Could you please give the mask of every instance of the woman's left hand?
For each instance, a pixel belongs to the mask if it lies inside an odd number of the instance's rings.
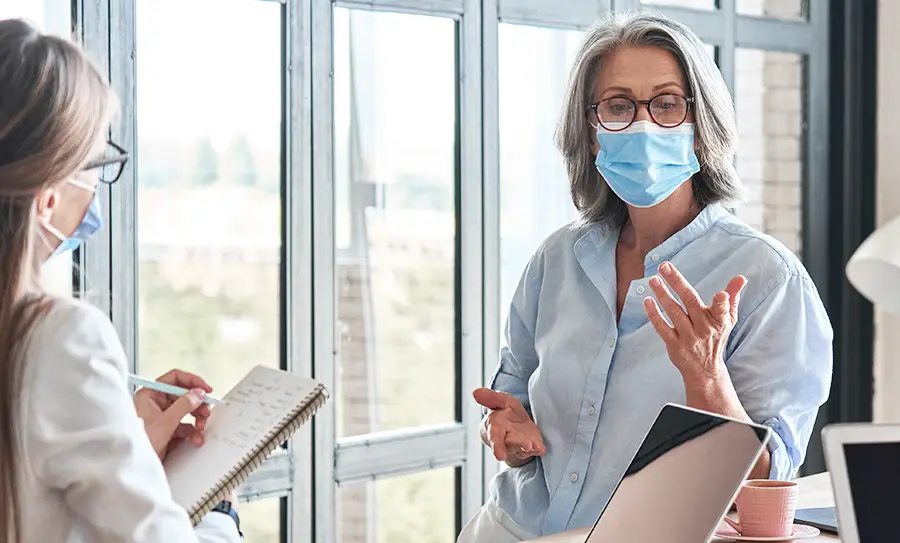
[[[212,388],[207,382],[197,375],[177,370],[173,370],[156,379],[158,381],[190,390],[188,394],[178,397],[145,388],[138,390],[133,399],[138,416],[143,420],[146,432],[154,448],[162,461],[173,446],[184,440],[189,440],[196,446],[201,446],[206,422],[211,413],[209,405],[202,403],[206,393],[212,392]],[[194,419],[193,424],[182,422],[187,415],[192,415]]]
[[[686,387],[704,387],[720,382],[725,373],[724,352],[729,335],[736,323],[741,292],[748,281],[744,276],[737,276],[731,280],[724,291],[717,292],[709,306],[705,305],[695,289],[671,263],[667,262],[659,266],[660,273],[666,284],[657,276],[651,278],[650,285],[672,324],[667,322],[655,300],[648,296],[643,302],[650,321],[664,342],[670,359],[683,376]],[[673,289],[684,305],[682,309],[665,284]]]

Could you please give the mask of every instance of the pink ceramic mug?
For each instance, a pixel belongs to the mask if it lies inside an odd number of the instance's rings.
[[[727,518],[723,519],[744,537],[785,537],[793,535],[793,526],[799,489],[796,482],[768,480],[749,480],[744,483],[735,501],[739,518],[737,522]]]

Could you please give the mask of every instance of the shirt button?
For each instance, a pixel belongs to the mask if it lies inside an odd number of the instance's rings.
[[[611,340],[608,342],[608,346],[611,348],[613,348],[615,345],[615,340]]]
[[[573,473],[570,475],[570,479],[573,483],[578,481],[578,475],[577,473]]]
[[[660,258],[658,254],[655,254],[651,255],[651,259],[653,262],[657,262],[661,259]]]
[[[589,415],[594,415],[596,411],[595,406],[594,407],[593,405],[589,407],[588,412]]]
[[[639,294],[643,294],[645,290],[646,289],[642,286],[638,286],[635,291]]]

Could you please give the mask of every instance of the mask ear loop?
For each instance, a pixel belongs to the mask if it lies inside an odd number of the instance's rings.
[[[76,179],[69,179],[67,182],[72,185],[92,193],[96,193],[97,187],[88,184],[83,182]]]

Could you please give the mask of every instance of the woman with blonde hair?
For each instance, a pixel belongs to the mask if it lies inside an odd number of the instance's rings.
[[[199,377],[174,370],[160,379],[193,390],[177,399],[143,389],[132,398],[127,383],[127,362],[112,324],[102,312],[78,300],[51,297],[41,288],[41,267],[50,257],[70,251],[100,228],[102,220],[96,194],[99,185],[117,182],[128,156],[120,147],[105,141],[115,100],[104,77],[77,46],[64,39],[43,34],[22,20],[1,20],[0,25],[0,540],[8,543],[55,542],[239,542],[239,520],[230,503],[225,502],[193,529],[185,511],[173,501],[161,462],[170,446],[183,439],[202,444],[204,425],[210,411],[201,402],[211,388]],[[181,423],[187,414],[194,414],[194,425]]]

